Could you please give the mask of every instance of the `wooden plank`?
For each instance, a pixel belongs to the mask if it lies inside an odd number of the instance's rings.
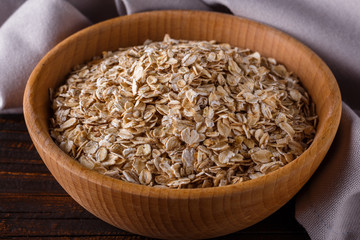
[[[35,236],[31,236],[21,237],[15,236],[6,237],[6,239],[22,240],[27,239],[25,240],[29,239],[54,240],[52,239],[59,240],[104,240],[152,240],[152,238],[148,238],[140,236],[134,235],[128,235],[124,236],[120,235],[96,235],[88,236],[90,235],[85,235],[83,236]],[[278,240],[286,240],[281,238]]]
[[[22,174],[26,175],[28,173],[37,174],[35,173],[51,175],[50,174],[50,173],[46,166],[42,161],[38,162],[33,161],[29,160],[19,159],[10,159],[6,162],[0,160],[1,167],[0,172],[1,175],[4,172],[13,172],[13,174],[21,175]],[[14,173],[17,172],[19,173]]]
[[[27,131],[23,114],[1,114],[0,117],[0,132],[3,130],[10,130],[15,131],[13,130],[20,131]]]
[[[23,218],[20,217],[12,219],[4,218],[0,220],[0,232],[2,233],[2,237],[14,236],[70,236],[99,235],[99,233],[104,236],[109,235],[132,235],[132,234],[116,228],[108,224],[97,219],[88,219],[84,218],[76,219],[50,219],[46,218],[44,219],[36,217],[30,218]]]
[[[8,163],[15,164],[19,162],[22,164],[38,164],[42,163],[42,162],[35,148],[34,147],[27,130],[24,119],[22,114],[17,114],[15,115],[0,115],[0,163]]]
[[[16,193],[20,192],[27,193],[45,193],[43,192],[52,193],[64,193],[64,191],[61,187],[56,181],[50,173],[41,173],[11,172],[0,172],[0,193]]]
[[[65,193],[53,194],[45,192],[40,194],[15,193],[6,193],[0,194],[0,214],[14,214],[21,213],[23,217],[27,217],[33,214],[37,214],[38,217],[45,218],[47,217],[52,218],[94,218],[93,216],[73,200],[69,195]]]
[[[106,235],[98,235],[94,236],[50,236],[41,236],[17,237],[10,237],[6,239],[14,239],[19,240],[28,239],[32,239],[53,240],[51,239],[60,240],[104,240],[153,240],[153,238],[149,238],[145,237],[132,235],[128,236],[114,235],[116,236]],[[214,238],[211,240],[237,240],[241,239],[246,240],[307,240],[302,235],[286,234],[279,235],[275,234],[276,235],[270,234],[263,235],[251,234],[238,234],[234,235],[230,235],[218,238]]]

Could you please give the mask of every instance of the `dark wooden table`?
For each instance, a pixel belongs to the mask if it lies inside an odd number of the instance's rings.
[[[22,113],[17,115],[0,115],[0,239],[127,239],[149,239],[116,228],[100,220],[88,212],[75,202],[61,187],[52,176],[40,158],[28,134]],[[272,239],[281,240],[299,240],[310,239],[306,232],[296,221],[294,217],[294,200],[291,201],[274,214],[254,226],[218,239],[268,240]]]

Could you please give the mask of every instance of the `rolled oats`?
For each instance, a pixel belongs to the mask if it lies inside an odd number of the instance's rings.
[[[120,49],[114,52],[103,52],[103,57],[95,57],[92,61],[77,67],[69,74],[65,83],[52,93],[52,108],[54,113],[51,119],[50,134],[61,149],[87,167],[105,175],[133,183],[159,187],[182,188],[199,188],[229,185],[260,177],[273,171],[296,159],[311,143],[315,134],[317,119],[314,104],[296,76],[283,65],[277,63],[275,59],[263,57],[257,52],[211,41],[188,41],[171,39],[167,34],[162,42],[147,41],[144,45]]]

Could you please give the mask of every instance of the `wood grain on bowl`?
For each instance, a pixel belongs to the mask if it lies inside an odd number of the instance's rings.
[[[120,17],[100,23],[76,33],[59,44],[44,57],[34,70],[29,79],[24,96],[24,111],[27,127],[36,148],[47,167],[65,190],[81,205],[89,211],[103,220],[122,229],[145,236],[161,238],[209,238],[231,233],[255,224],[277,210],[292,198],[308,180],[322,161],[332,142],[338,127],[341,113],[341,97],[335,78],[322,60],[308,48],[286,34],[262,24],[225,14],[193,11],[155,11]],[[244,48],[249,48],[266,56],[275,58],[297,74],[314,101],[319,119],[316,136],[309,148],[298,158],[284,167],[260,178],[230,186],[201,189],[169,189],[153,188],[129,183],[107,177],[85,168],[61,151],[49,135],[48,121],[50,108],[48,90],[60,85],[72,67],[88,60],[106,50],[113,50],[122,47],[142,44],[146,39],[161,40],[165,33],[169,33],[173,38],[193,40],[215,40]]]

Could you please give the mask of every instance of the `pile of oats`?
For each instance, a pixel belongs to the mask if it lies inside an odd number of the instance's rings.
[[[260,177],[281,167],[297,158],[309,145],[314,137],[317,118],[314,105],[305,89],[301,86],[297,77],[274,59],[261,57],[259,53],[232,47],[228,44],[217,44],[213,41],[188,41],[171,39],[167,34],[162,42],[147,41],[144,45],[107,52],[84,65],[76,67],[69,75],[65,84],[59,87],[52,95],[53,116],[50,120],[51,126],[50,131],[51,135],[63,150],[88,168],[109,176],[133,183],[157,187],[186,188],[212,187],[228,185]]]

